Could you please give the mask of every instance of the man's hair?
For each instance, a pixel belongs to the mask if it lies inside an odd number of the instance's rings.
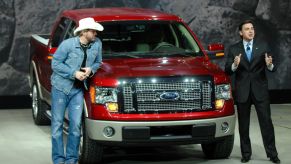
[[[239,25],[238,29],[239,27],[239,31],[243,30],[242,29],[242,26],[246,24],[251,23],[254,27],[254,22],[252,20],[248,19],[249,20],[245,20]]]
[[[83,33],[89,31],[89,29],[85,29],[76,33],[76,36],[80,36],[79,37],[83,35]]]

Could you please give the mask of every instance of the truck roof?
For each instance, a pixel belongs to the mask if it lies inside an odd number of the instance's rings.
[[[170,20],[181,21],[181,18],[175,15],[149,9],[136,8],[118,7],[112,8],[93,8],[83,9],[65,10],[62,15],[66,17],[70,18],[76,21],[77,22],[81,19],[87,17],[92,17],[97,21],[107,21],[138,20]]]

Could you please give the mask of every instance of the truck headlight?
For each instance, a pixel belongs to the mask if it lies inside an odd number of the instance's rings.
[[[117,90],[113,88],[96,88],[96,95],[95,99],[96,103],[100,104],[104,104],[108,102],[117,102]]]
[[[222,109],[222,108],[224,105],[225,100],[227,100],[231,99],[231,88],[230,84],[222,84],[220,85],[216,85],[215,91],[215,95],[216,99],[215,104],[216,109]]]
[[[118,103],[117,103],[117,89],[116,88],[101,88],[101,87],[96,87],[96,88],[94,88],[94,92],[92,88],[90,92],[91,92],[91,97],[94,103],[95,102],[96,104],[104,104],[109,112],[118,112]],[[93,96],[91,91],[93,91],[93,93],[95,93]]]
[[[215,91],[216,95],[216,99],[222,99],[227,100],[231,99],[231,88],[229,84],[224,84],[220,85],[216,85]]]

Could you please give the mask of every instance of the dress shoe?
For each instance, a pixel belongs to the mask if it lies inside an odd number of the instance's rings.
[[[277,157],[279,156],[274,156],[276,157],[271,157],[270,159],[273,163],[280,164],[281,162],[279,158]]]
[[[241,163],[245,163],[249,162],[250,158],[251,157],[243,157],[242,156]]]

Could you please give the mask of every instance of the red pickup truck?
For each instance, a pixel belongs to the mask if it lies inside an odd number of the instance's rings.
[[[50,82],[52,57],[59,44],[64,40],[73,36],[73,32],[79,20],[85,17],[92,17],[104,26],[104,31],[97,34],[103,44],[102,54],[103,62],[101,67],[89,82],[89,89],[85,92],[81,143],[80,152],[80,161],[84,163],[97,162],[101,160],[104,146],[137,146],[180,144],[201,144],[205,156],[209,158],[226,158],[231,154],[234,141],[235,116],[234,107],[231,91],[230,80],[218,66],[210,62],[208,54],[223,54],[223,45],[217,44],[208,45],[208,50],[204,50],[194,33],[190,29],[178,16],[148,9],[126,8],[96,8],[90,9],[67,10],[63,12],[57,20],[50,35],[32,35],[30,42],[30,81],[32,100],[32,113],[35,124],[40,125],[49,124],[51,99],[50,94],[51,86]],[[67,118],[65,123],[70,123]]]

